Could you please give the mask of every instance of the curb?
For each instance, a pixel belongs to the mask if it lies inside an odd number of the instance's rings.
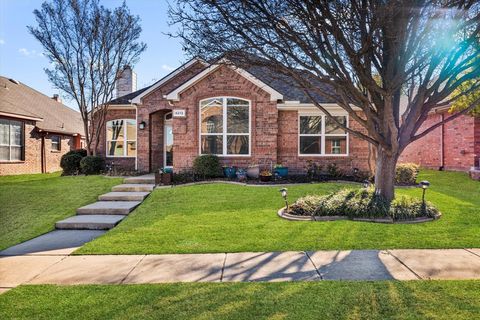
[[[428,222],[440,219],[441,213],[433,218],[420,217],[410,220],[401,220],[395,221],[391,218],[350,218],[347,216],[299,216],[290,214],[286,212],[286,208],[285,207],[278,210],[277,215],[281,218],[291,221],[329,221],[348,220],[362,222],[382,223],[387,224],[412,224]]]

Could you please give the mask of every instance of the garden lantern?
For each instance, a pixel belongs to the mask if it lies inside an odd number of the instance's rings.
[[[288,211],[288,203],[287,196],[288,196],[287,192],[287,188],[283,188],[279,190],[281,194],[281,195],[285,202],[286,208]]]
[[[425,205],[425,194],[426,190],[430,185],[429,181],[428,181],[425,180],[420,182],[420,185],[422,189],[422,201],[424,207]]]
[[[363,183],[363,187],[366,189],[370,186],[370,182],[368,180],[364,180]]]

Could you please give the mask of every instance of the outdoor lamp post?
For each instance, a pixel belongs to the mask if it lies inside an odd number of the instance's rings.
[[[287,188],[283,188],[279,190],[283,199],[284,199],[286,206],[287,211],[288,209],[288,203],[287,196],[288,196],[287,192]]]
[[[425,180],[420,182],[420,185],[422,189],[422,201],[424,208],[425,206],[425,194],[426,190],[430,185],[429,181],[428,181]]]

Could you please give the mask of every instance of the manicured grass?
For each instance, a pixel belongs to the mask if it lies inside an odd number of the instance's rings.
[[[225,252],[339,249],[431,248],[449,248],[480,247],[480,183],[469,179],[465,173],[422,171],[419,180],[429,180],[432,186],[427,192],[427,199],[436,204],[443,214],[441,220],[420,224],[381,224],[347,221],[325,222],[310,222],[288,221],[278,218],[276,210],[284,205],[278,191],[280,187],[251,187],[221,184],[199,185],[155,190],[147,200],[116,228],[78,250],[78,254],[124,254]],[[289,196],[290,202],[305,194],[326,193],[347,185],[331,183],[289,186]],[[421,189],[399,189],[398,193],[421,197]]]
[[[50,286],[23,286],[0,295],[0,319],[201,319],[403,319],[476,319],[480,313],[480,281],[422,281],[400,282],[395,281],[361,282],[324,281],[320,282],[276,283],[205,283],[146,285],[70,286],[66,287]]]
[[[112,186],[121,183],[121,179],[115,178],[106,178],[102,176],[91,176],[61,177],[60,173],[44,174],[9,176],[0,177],[0,250],[29,239],[54,229],[54,222],[75,214],[75,209],[79,207],[95,201],[99,195],[110,190]]]

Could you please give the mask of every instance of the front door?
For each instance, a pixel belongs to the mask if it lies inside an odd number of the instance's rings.
[[[173,137],[172,116],[172,112],[165,114],[164,123],[164,158],[164,167],[167,168],[172,168],[173,166]]]

